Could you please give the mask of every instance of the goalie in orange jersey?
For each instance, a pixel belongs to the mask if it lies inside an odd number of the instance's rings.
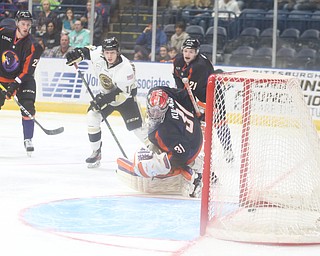
[[[118,159],[118,173],[126,183],[130,184],[132,188],[143,192],[156,193],[180,193],[185,196],[196,197],[200,197],[201,187],[202,160],[198,157],[202,147],[203,139],[199,120],[193,113],[193,107],[186,90],[164,87],[160,86],[151,89],[148,94],[147,99],[148,125],[148,138],[152,144],[147,148],[143,148],[136,152],[134,158],[133,162],[122,158]]]

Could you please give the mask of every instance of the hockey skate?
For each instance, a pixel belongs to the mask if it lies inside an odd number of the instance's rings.
[[[32,152],[34,151],[34,147],[32,143],[32,140],[30,139],[25,139],[24,142],[24,146],[26,150],[28,156],[31,157]]]
[[[88,163],[88,168],[98,168],[100,166],[101,154],[101,148],[100,148],[97,150],[92,152],[91,156],[86,159],[86,163]]]
[[[233,163],[234,161],[234,154],[232,150],[233,149],[229,149],[224,151],[224,156],[227,163]]]

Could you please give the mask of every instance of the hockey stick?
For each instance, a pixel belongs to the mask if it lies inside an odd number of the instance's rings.
[[[108,128],[111,134],[118,146],[124,157],[127,158],[127,157],[116,136],[111,126],[107,120],[106,116],[105,116],[100,107],[98,104],[96,104],[100,113]],[[90,95],[93,101],[95,101],[95,97],[90,88],[87,82],[84,77],[84,75],[79,69],[77,64],[75,62],[74,64],[75,68],[82,80]]]
[[[191,88],[189,84],[189,79],[185,77],[186,78],[182,78],[182,82],[183,82],[185,87],[187,91],[191,101],[195,110],[197,118],[198,117],[202,116],[201,115],[198,104],[197,104],[193,94],[191,90]]]
[[[24,112],[29,118],[30,119],[34,121],[47,135],[56,135],[61,133],[64,131],[64,127],[60,127],[56,129],[51,130],[47,129],[44,128],[29,112],[19,101],[16,95],[15,94],[13,98],[15,102],[15,103],[19,106],[20,110]],[[6,95],[3,93],[7,91],[3,85],[1,83],[0,86],[2,95]]]

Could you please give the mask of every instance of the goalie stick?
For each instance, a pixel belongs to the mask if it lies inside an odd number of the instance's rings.
[[[15,102],[19,107],[21,111],[22,111],[32,120],[48,135],[56,135],[61,133],[64,131],[64,127],[60,127],[56,129],[51,130],[47,129],[44,128],[30,113],[19,101],[16,95],[15,94],[13,98]],[[3,85],[1,84],[0,83],[1,92],[4,96],[6,95],[3,93],[7,91]]]
[[[124,157],[127,158],[127,157],[116,136],[112,128],[107,119],[101,110],[100,106],[97,104],[95,105],[97,105],[99,109],[98,109],[101,114],[101,115],[107,126],[111,134],[118,146]],[[87,82],[84,77],[83,73],[79,70],[78,66],[75,62],[74,64],[75,68],[82,80],[90,95],[93,101],[95,101],[95,97],[90,88]]]
[[[195,110],[197,118],[198,117],[202,116],[201,115],[198,104],[197,103],[191,90],[191,88],[189,84],[189,79],[185,77],[186,78],[182,78],[182,82],[183,82],[185,87],[187,91],[191,101]]]

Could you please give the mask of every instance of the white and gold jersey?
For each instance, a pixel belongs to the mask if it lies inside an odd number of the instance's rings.
[[[113,66],[108,66],[107,62],[104,58],[102,54],[102,47],[100,46],[95,49],[90,51],[90,58],[92,62],[96,75],[99,81],[99,86],[101,93],[107,94],[112,92],[118,88],[122,91],[116,96],[115,101],[111,102],[110,105],[117,106],[121,104],[131,95],[131,91],[137,87],[136,83],[134,65],[129,59],[122,55],[119,56],[121,60],[119,63]]]

